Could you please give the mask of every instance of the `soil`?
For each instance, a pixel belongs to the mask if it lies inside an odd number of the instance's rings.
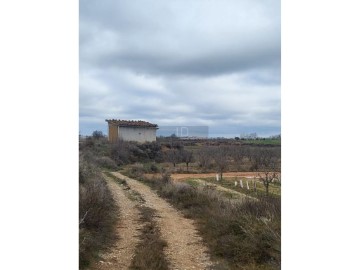
[[[173,181],[177,182],[186,180],[190,178],[208,178],[212,177],[214,178],[216,177],[216,173],[196,173],[198,174],[183,173],[179,174],[175,173],[170,175]],[[253,179],[255,176],[257,179],[257,172],[225,172],[224,174],[223,172],[223,177],[237,177]],[[150,177],[154,175],[160,176],[160,174],[145,174],[145,176]]]
[[[170,263],[170,269],[186,270],[189,269],[209,269],[213,264],[210,260],[207,249],[197,231],[193,220],[187,219],[167,202],[159,196],[147,186],[135,180],[125,176],[115,171],[113,175],[121,179],[125,179],[129,187],[140,194],[145,201],[143,204],[148,207],[152,208],[156,211],[158,216],[154,218],[160,230],[161,238],[167,242],[167,246],[164,251],[165,255]],[[127,229],[122,227],[120,232],[122,235],[126,232],[121,231]],[[115,186],[111,184],[111,189],[117,190]],[[121,201],[120,206],[125,204]]]
[[[211,186],[215,188],[216,190],[221,191],[227,192],[232,194],[236,196],[237,199],[244,199],[246,198],[251,199],[255,199],[256,201],[256,198],[250,196],[240,192],[236,191],[235,190],[224,187],[223,186],[212,183],[209,183],[204,180],[200,179],[196,179],[194,180],[203,185]]]
[[[171,174],[172,179],[175,181],[179,181],[191,178],[208,178],[212,177],[214,178],[216,177],[216,173],[200,173],[198,174]],[[223,177],[237,177],[252,178],[257,177],[257,173],[255,172],[225,172],[224,174],[223,172]]]
[[[125,191],[128,187],[122,186],[114,182],[114,180],[104,175],[109,187],[120,210],[119,215],[119,221],[117,225],[117,232],[119,239],[113,247],[106,253],[100,255],[101,259],[91,268],[95,270],[109,270],[128,269],[131,263],[137,243],[139,242],[140,229],[142,228],[142,224],[139,223],[140,211],[136,208],[137,202],[130,199]]]
[[[140,240],[141,229],[143,225],[140,220],[140,213],[136,206],[140,204],[156,210],[157,215],[155,219],[156,224],[160,230],[161,239],[167,241],[167,246],[164,251],[166,257],[170,263],[170,269],[179,270],[197,269],[201,270],[210,269],[213,264],[210,260],[207,249],[204,244],[195,227],[194,221],[186,218],[179,212],[147,186],[133,179],[127,177],[119,173],[115,172],[113,175],[121,179],[125,179],[128,186],[118,184],[111,178],[104,176],[120,210],[119,215],[119,221],[117,225],[117,231],[119,238],[114,246],[110,248],[108,252],[100,253],[100,260],[90,268],[94,270],[109,270],[128,269],[134,256],[135,249]],[[142,201],[135,200],[130,196],[131,192],[136,192],[140,194]]]

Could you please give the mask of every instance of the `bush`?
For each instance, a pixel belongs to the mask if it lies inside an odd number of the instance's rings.
[[[196,220],[199,226],[199,231],[207,244],[212,255],[219,259],[225,259],[229,266],[223,267],[227,269],[280,269],[281,255],[281,199],[272,197],[262,197],[258,200],[249,199],[236,203],[222,197],[217,191],[203,187],[196,188],[184,183],[168,183],[164,185],[162,179],[147,181],[151,185],[158,190],[159,195],[167,199],[175,206],[184,211],[187,217]]]
[[[143,164],[139,163],[135,163],[135,164],[131,166],[130,171],[129,170],[130,177],[137,178],[142,178],[144,174],[145,172],[146,174],[146,171]]]
[[[81,185],[87,181],[85,180],[98,176],[100,173],[99,169],[92,163],[88,161],[93,157],[91,156],[87,156],[83,154],[84,155],[80,155],[79,160],[79,181]]]
[[[163,171],[161,175],[161,182],[165,183],[166,184],[171,182],[172,181],[171,176],[171,174],[167,171]]]
[[[105,137],[105,136],[102,131],[96,130],[92,133],[92,137],[95,139],[99,139]]]
[[[115,225],[117,217],[117,207],[110,191],[98,168],[93,162],[93,157],[90,153],[84,154],[81,153],[79,160],[79,238],[79,267],[81,269],[89,265],[91,260],[95,257],[98,251],[107,248],[116,240]]]
[[[96,158],[96,163],[99,167],[111,170],[116,170],[118,167],[115,162],[115,161],[108,157],[103,156],[105,157]]]
[[[151,172],[154,173],[158,173],[160,171],[158,167],[154,164],[151,164],[150,169]]]

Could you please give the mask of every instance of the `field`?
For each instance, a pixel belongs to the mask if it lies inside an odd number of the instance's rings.
[[[88,138],[80,143],[80,152],[84,165],[81,173],[82,193],[89,194],[86,190],[93,186],[84,183],[98,181],[106,198],[96,199],[99,210],[103,209],[107,223],[100,223],[96,226],[105,226],[102,231],[114,236],[109,240],[91,244],[82,249],[81,268],[102,269],[106,264],[108,269],[116,269],[116,265],[127,264],[129,269],[183,269],[197,265],[195,269],[281,269],[281,145],[280,140],[235,140],[198,140],[162,139],[157,142],[141,144],[128,142],[109,144],[105,138]],[[91,234],[101,239],[101,235],[86,226],[87,216],[93,216],[91,203],[86,196],[80,196],[80,205],[84,205],[79,217],[81,230],[79,241],[82,247],[86,235]],[[126,255],[121,236],[122,232],[130,236]],[[85,173],[88,168],[96,168],[95,173],[89,174]],[[184,223],[177,230],[173,220]],[[107,172],[107,177],[100,176],[99,171]],[[182,258],[173,255],[190,253]],[[144,257],[158,258],[147,262]],[[139,228],[136,230],[127,230],[129,226]],[[130,255],[132,259],[128,261],[122,258]],[[198,237],[199,247],[193,241]],[[111,207],[104,207],[110,203]]]

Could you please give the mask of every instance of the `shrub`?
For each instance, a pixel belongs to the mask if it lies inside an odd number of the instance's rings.
[[[111,245],[116,239],[115,226],[118,210],[111,193],[97,166],[93,162],[93,156],[90,154],[81,154],[79,160],[79,238],[79,267],[81,269],[89,265],[91,260],[94,258],[99,250],[105,249]]]
[[[100,167],[107,169],[114,170],[116,170],[118,167],[115,162],[115,161],[108,157],[103,156],[105,157],[96,158],[96,164]]]
[[[154,164],[151,164],[150,169],[151,172],[154,173],[158,173],[160,171],[158,167]]]
[[[99,139],[105,137],[105,136],[102,131],[96,130],[94,132],[93,130],[92,137],[95,139]]]
[[[152,187],[158,190],[159,195],[167,199],[175,206],[183,211],[187,217],[197,221],[199,231],[207,244],[212,255],[219,259],[225,260],[229,266],[223,267],[227,269],[280,269],[281,231],[281,199],[272,197],[262,197],[257,200],[251,199],[247,199],[243,201],[235,202],[224,198],[215,190],[200,186],[196,188],[185,183],[173,183],[169,182],[166,184],[160,179],[146,180]]]
[[[85,182],[86,180],[94,177],[99,175],[100,173],[98,169],[94,164],[88,161],[91,157],[84,155],[80,155],[79,160],[79,180],[80,184],[86,183]]]
[[[130,177],[137,178],[142,178],[144,173],[146,172],[143,164],[139,163],[135,163],[135,164],[131,166],[130,171],[129,170]]]
[[[172,181],[170,172],[166,171],[163,171],[161,175],[161,182],[166,184],[171,182]]]

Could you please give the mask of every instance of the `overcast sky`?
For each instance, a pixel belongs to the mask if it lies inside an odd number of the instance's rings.
[[[107,134],[107,124],[104,119],[144,120],[163,126],[209,126],[210,136],[234,137],[244,133],[254,132],[263,136],[280,134],[281,29],[280,16],[280,0],[145,0],[80,0],[80,134],[85,135],[91,134],[93,130],[101,130]]]

